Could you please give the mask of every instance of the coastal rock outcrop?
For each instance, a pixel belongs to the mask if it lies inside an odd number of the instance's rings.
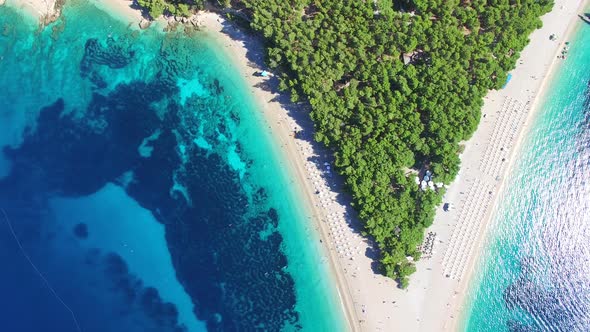
[[[199,21],[199,16],[200,15],[196,14],[189,17],[175,16],[171,17],[167,19],[168,27],[168,29],[173,30],[180,25],[184,26],[185,30],[187,28],[194,28],[190,30],[196,30],[194,29],[195,27],[198,31]]]
[[[65,0],[48,0],[47,2],[43,2],[43,4],[38,6],[40,8],[45,8],[38,12],[43,13],[40,18],[40,22],[42,25],[44,27],[56,21],[61,15],[62,9],[65,3]]]
[[[199,23],[198,15],[194,15],[189,18],[188,23],[189,23],[194,27],[198,27]]]
[[[140,29],[142,29],[142,30],[146,29],[151,25],[151,21],[147,20],[144,18],[142,18],[139,23],[138,26],[139,24]]]
[[[7,6],[17,6],[26,7],[33,15],[38,17],[40,26],[42,28],[56,21],[60,17],[62,8],[65,3],[65,0],[31,0],[27,1],[15,1],[11,3],[7,4]],[[6,5],[6,0],[0,0],[0,6]]]

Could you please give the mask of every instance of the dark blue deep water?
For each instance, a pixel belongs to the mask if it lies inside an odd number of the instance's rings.
[[[0,331],[217,331],[340,330],[342,317],[327,275],[313,236],[306,232],[304,213],[290,190],[267,133],[263,131],[242,83],[233,80],[227,61],[198,33],[164,33],[157,27],[142,32],[131,28],[81,0],[67,5],[61,19],[42,31],[15,10],[0,6],[0,264]]]

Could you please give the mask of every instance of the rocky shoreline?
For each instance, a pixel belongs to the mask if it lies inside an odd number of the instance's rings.
[[[63,7],[65,3],[65,0],[53,0],[53,3],[52,10],[48,9],[46,13],[40,18],[40,22],[43,27],[48,25],[54,22],[60,17],[62,10]],[[49,8],[49,3],[48,6]]]
[[[66,0],[30,0],[26,1],[16,0],[0,0],[0,6],[4,5],[13,7],[26,13],[34,17],[38,18],[40,27],[41,29],[57,20],[60,16],[61,12]]]

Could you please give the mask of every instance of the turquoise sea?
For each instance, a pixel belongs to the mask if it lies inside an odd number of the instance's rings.
[[[507,179],[488,238],[487,247],[476,276],[470,287],[471,291],[464,313],[464,331],[590,331],[590,69],[590,24],[581,25],[572,39],[569,57],[559,65],[541,102],[540,107],[517,155],[516,166]]]
[[[0,264],[0,331],[230,331],[343,331],[344,320],[331,277],[297,189],[290,186],[290,175],[281,164],[282,154],[275,145],[247,87],[225,53],[205,33],[163,32],[158,25],[140,32],[82,0],[68,1],[60,20],[40,31],[32,19],[6,6],[0,6]]]

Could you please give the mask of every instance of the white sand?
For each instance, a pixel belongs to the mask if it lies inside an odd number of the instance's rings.
[[[429,231],[437,233],[432,256],[417,263],[418,272],[412,276],[410,287],[404,291],[397,289],[395,282],[373,272],[371,268],[370,247],[366,240],[354,231],[356,223],[347,206],[348,198],[335,194],[341,181],[336,177],[328,176],[324,158],[311,162],[310,157],[323,154],[322,149],[312,145],[309,140],[292,138],[294,128],[303,128],[308,135],[311,129],[305,108],[287,103],[285,108],[275,100],[285,97],[264,89],[276,85],[276,80],[254,76],[261,69],[262,45],[258,39],[245,35],[228,24],[215,13],[199,13],[199,20],[205,31],[213,34],[220,44],[225,46],[248,83],[269,125],[283,152],[303,195],[308,198],[314,226],[319,232],[326,247],[326,255],[330,260],[344,311],[352,331],[444,331],[457,329],[469,281],[472,276],[475,259],[481,255],[485,230],[507,171],[512,163],[524,128],[530,123],[535,104],[551,70],[568,32],[577,20],[577,16],[586,0],[556,0],[554,10],[543,17],[543,28],[532,34],[530,43],[521,54],[521,60],[512,74],[513,78],[504,90],[489,92],[481,113],[486,115],[473,137],[466,145],[460,175],[448,190],[445,199],[457,208],[449,212],[437,211],[435,222]],[[101,1],[101,6],[131,23],[138,23],[141,18],[127,0]],[[560,39],[556,42],[548,40],[550,34],[556,34]],[[26,0],[39,2],[33,7],[46,8],[38,5],[44,0]],[[512,111],[511,116],[503,115]]]
[[[88,0],[92,3],[98,8],[109,13],[113,17],[125,23],[129,23],[134,27],[139,28],[138,24],[142,20],[142,16],[140,11],[131,7],[134,1],[130,0]]]
[[[56,0],[0,0],[0,2],[5,2],[5,5],[13,7],[18,9],[29,15],[34,18],[39,19],[40,22],[45,22],[46,19],[54,16],[55,12],[55,4]]]

